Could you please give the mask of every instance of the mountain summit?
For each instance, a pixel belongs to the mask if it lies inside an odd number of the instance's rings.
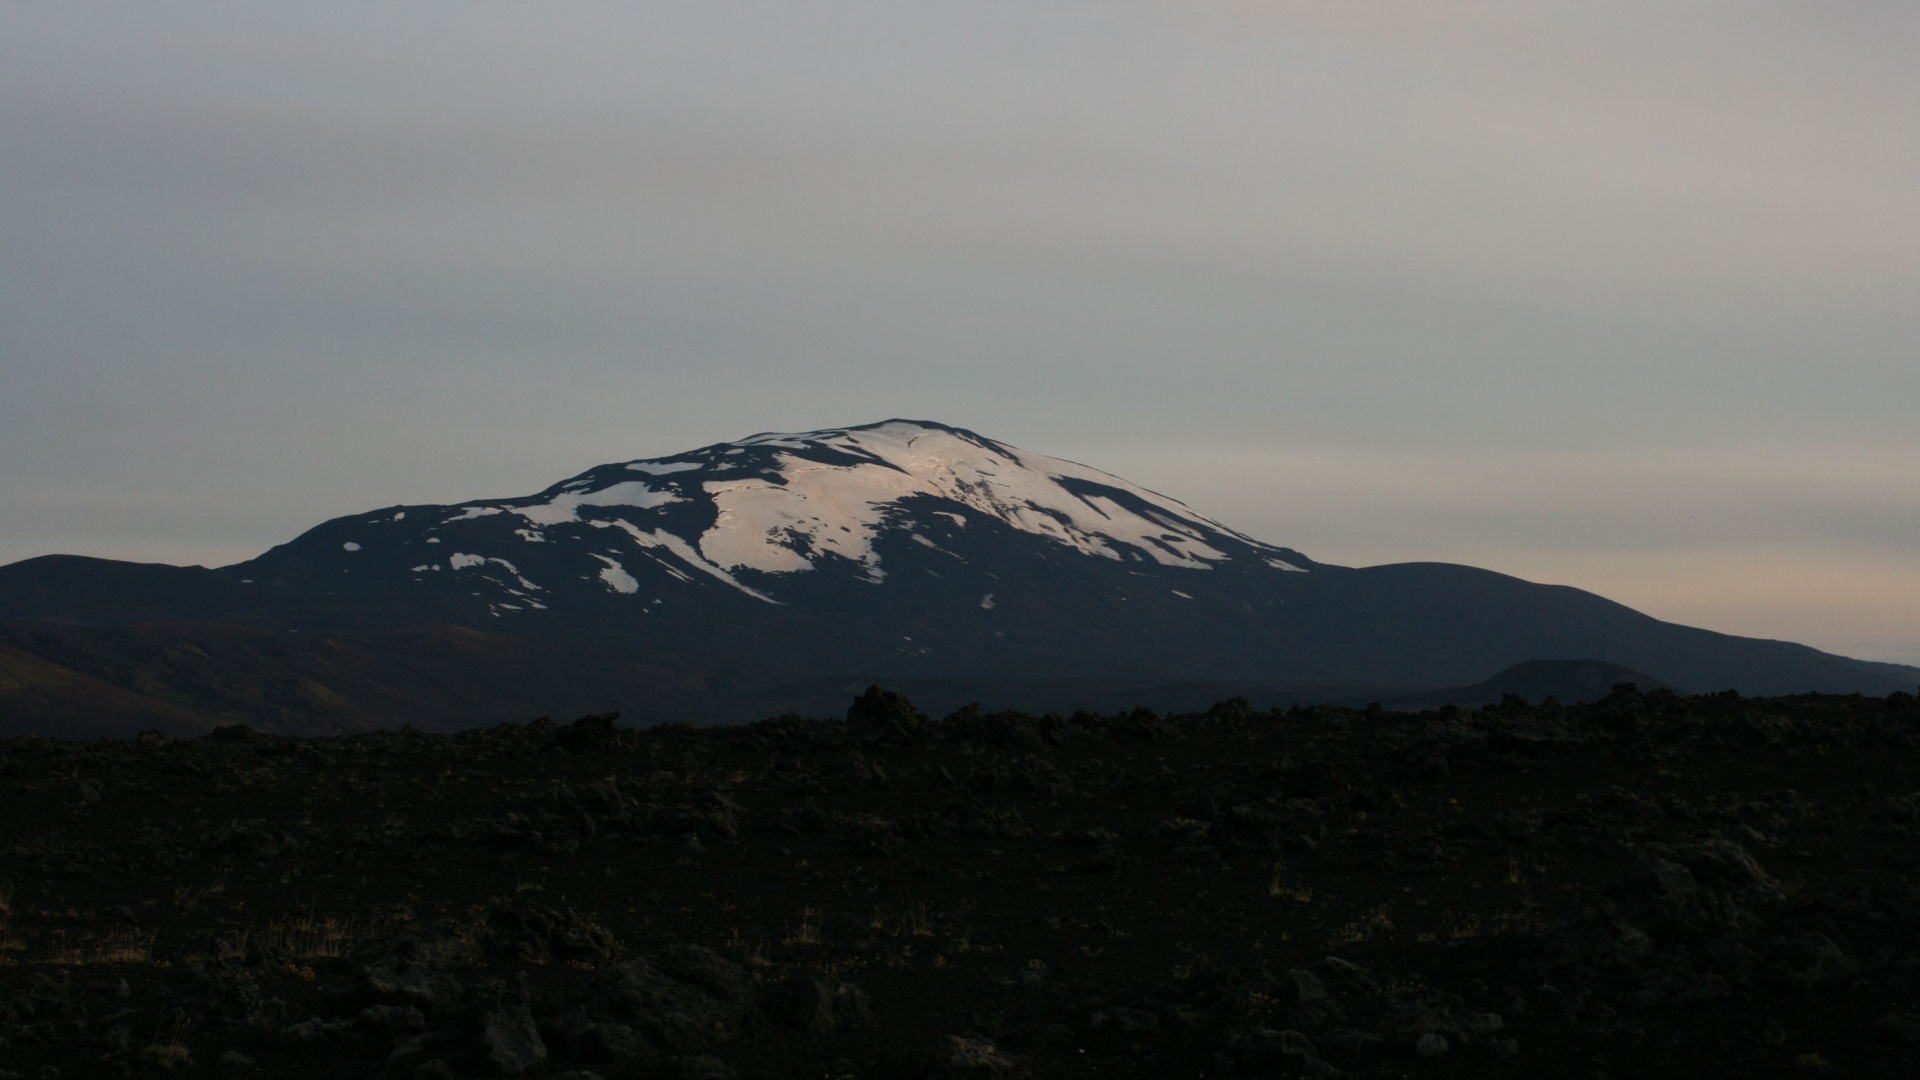
[[[651,716],[751,714],[744,690],[876,678],[981,685],[1140,687],[1195,683],[1227,693],[1286,687],[1402,690],[1473,684],[1524,660],[1594,660],[1626,666],[1682,690],[1887,692],[1909,686],[1915,673],[1783,643],[1738,638],[1661,622],[1592,594],[1445,563],[1343,568],[1246,536],[1167,497],[1085,465],[1031,453],[953,426],[901,419],[809,433],[763,433],[670,456],[600,465],[531,496],[387,508],[330,520],[248,562],[212,571],[50,555],[0,568],[0,648],[16,648],[123,688],[219,681],[218,666],[189,675],[155,623],[231,627],[226,633],[322,633],[366,651],[357,670],[417,672],[459,641],[488,690],[462,689],[468,676],[441,674],[429,682],[472,721],[495,719],[524,677],[574,688],[569,699]],[[322,687],[316,700],[355,700],[338,654],[296,655],[224,638],[194,646],[203,655],[280,656],[286,685]]]

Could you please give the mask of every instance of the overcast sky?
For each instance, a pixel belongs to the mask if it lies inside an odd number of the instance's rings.
[[[0,2],[0,562],[52,552],[214,565],[245,559],[327,518],[386,505],[526,494],[600,462],[659,455],[764,430],[805,430],[902,416],[939,420],[1124,475],[1252,534],[1336,564],[1451,560],[1593,590],[1665,619],[1920,664],[1920,9],[1908,0],[1452,0],[687,2]]]

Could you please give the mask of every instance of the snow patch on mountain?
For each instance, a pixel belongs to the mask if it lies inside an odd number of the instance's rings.
[[[769,433],[738,441],[726,454],[754,446],[796,451],[835,450],[852,462],[823,461],[798,453],[773,453],[771,475],[705,483],[704,490],[719,511],[716,522],[699,539],[700,552],[720,566],[783,574],[813,569],[820,554],[837,555],[861,566],[867,578],[876,579],[880,561],[873,541],[899,514],[900,501],[916,494],[943,498],[1083,553],[1116,560],[1145,557],[1165,566],[1205,570],[1231,557],[1207,541],[1223,534],[1258,547],[1266,547],[1190,510],[1185,505],[1098,470],[937,427],[898,421],[870,427],[803,434]],[[1140,510],[1092,489],[1097,486],[1127,496]],[[941,512],[961,526],[964,515]]]
[[[522,588],[541,591],[542,587],[526,579],[512,562],[502,558],[485,556],[455,552],[449,559],[449,567],[455,571],[471,568],[482,568],[489,564],[495,564],[504,568],[509,573],[513,575]]]
[[[594,554],[592,557],[606,564],[598,576],[614,591],[625,594],[638,593],[639,582],[627,572],[624,567],[615,560],[605,555]]]
[[[550,526],[579,520],[578,509],[583,506],[650,509],[683,501],[680,496],[670,491],[655,490],[645,481],[628,481],[585,493],[563,492],[546,503],[507,508],[535,525]]]
[[[684,539],[663,529],[646,531],[623,519],[607,521],[596,519],[590,523],[597,527],[617,527],[629,534],[642,547],[665,549],[686,563],[748,595],[768,603],[780,603],[772,598],[740,582],[727,570],[707,560]]]

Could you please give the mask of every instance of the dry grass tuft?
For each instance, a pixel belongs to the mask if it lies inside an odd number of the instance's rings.
[[[250,926],[221,937],[216,944],[216,959],[244,960],[251,949],[285,961],[341,958],[348,955],[357,942],[377,936],[411,920],[411,912],[402,906],[390,914],[366,920],[350,915],[345,917],[319,916],[309,910],[298,915],[257,926]]]
[[[223,869],[211,884],[204,886],[175,886],[173,893],[173,905],[182,912],[192,912],[206,901],[225,893],[226,889],[227,871]]]
[[[77,946],[60,949],[46,962],[62,966],[89,966],[123,964],[144,964],[152,959],[153,935],[131,927],[121,927],[110,931],[103,937],[86,936]]]
[[[295,959],[334,958],[344,956],[355,939],[355,919],[318,918],[310,911],[303,915],[269,924],[261,932],[262,945],[283,947]]]
[[[906,937],[931,938],[935,936],[930,907],[926,902],[914,901],[904,905],[897,914],[877,909],[868,927],[876,932],[891,938]]]
[[[162,1070],[170,1070],[178,1066],[187,1066],[192,1064],[191,1052],[184,1045],[176,1043],[150,1044],[142,1049],[140,1057],[143,1063]]]
[[[24,938],[10,925],[11,905],[13,894],[13,887],[5,882],[0,882],[0,965],[12,965],[18,963],[17,954],[22,954],[26,951]]]
[[[759,938],[747,939],[735,926],[726,942],[724,951],[744,965],[753,968],[767,968],[773,966],[773,962],[766,953],[764,940]]]
[[[191,1027],[191,1020],[176,1010],[171,1014],[170,1021],[164,1025],[164,1033],[156,1032],[155,1040],[141,1049],[140,1058],[142,1062],[162,1070],[170,1070],[178,1066],[192,1066],[192,1055],[185,1043],[186,1036]]]
[[[1289,886],[1284,882],[1281,864],[1276,863],[1272,870],[1268,885],[1268,896],[1274,898],[1290,898],[1301,903],[1311,903],[1314,897],[1313,889],[1309,886]]]
[[[1386,904],[1378,908],[1364,917],[1341,926],[1330,935],[1329,946],[1335,948],[1367,941],[1376,933],[1395,929],[1390,914],[1391,904]]]
[[[9,925],[13,887],[8,883],[0,881],[0,964],[13,962],[9,954],[24,951],[24,941]]]
[[[818,923],[821,911],[811,908],[804,908],[800,926],[790,935],[781,942],[786,945],[820,945],[822,940]]]

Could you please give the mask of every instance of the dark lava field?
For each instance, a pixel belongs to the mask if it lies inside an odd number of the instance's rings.
[[[200,739],[0,740],[0,1078],[124,1076],[694,1078],[1242,1077],[1909,1077],[1920,1073],[1920,712],[1913,696],[1692,697],[1620,687],[1603,700],[1404,713],[1327,707],[1256,713],[1235,700],[1194,715],[918,715],[903,699],[870,691],[842,720],[773,719],[742,727],[621,729],[604,716],[440,734],[393,732],[301,740],[227,727]]]

